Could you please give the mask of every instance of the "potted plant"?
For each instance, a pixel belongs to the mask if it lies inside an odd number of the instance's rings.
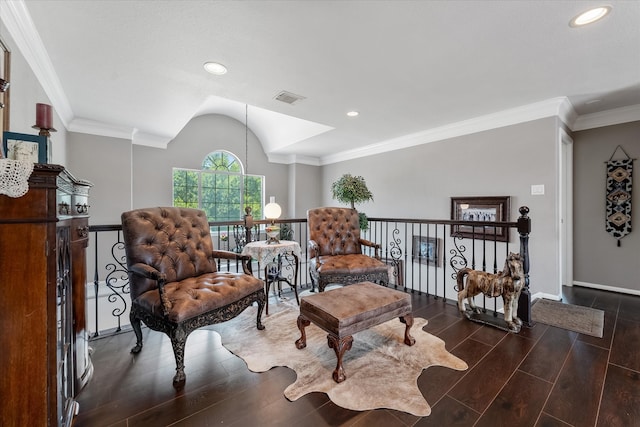
[[[349,203],[352,209],[355,209],[355,204],[373,200],[372,194],[367,187],[365,180],[362,176],[353,176],[350,174],[344,174],[341,178],[334,182],[331,187],[333,198],[343,203]],[[359,212],[360,229],[364,230],[368,228],[368,219],[365,213]]]

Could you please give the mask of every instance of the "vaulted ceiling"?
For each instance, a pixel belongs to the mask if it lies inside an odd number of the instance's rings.
[[[0,6],[2,20],[41,81],[68,130],[132,138],[133,143],[165,147],[193,117],[210,113],[226,114],[248,124],[272,159],[323,164],[332,160],[444,136],[505,116],[507,121],[532,119],[564,108],[573,117],[587,117],[610,111],[640,115],[640,1],[607,1],[613,10],[603,20],[582,28],[569,27],[570,19],[599,2],[570,0],[465,1],[336,1],[84,0],[3,0]],[[224,76],[211,75],[202,68],[206,61],[220,62],[229,69]],[[292,104],[274,99],[283,90],[304,98]],[[347,111],[359,111],[358,117],[347,117]]]

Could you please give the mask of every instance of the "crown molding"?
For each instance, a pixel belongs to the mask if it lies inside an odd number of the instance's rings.
[[[299,155],[291,154],[284,155],[280,154],[267,153],[267,157],[269,162],[273,163],[284,164],[304,164],[314,166],[320,166],[320,159],[316,157],[304,156]]]
[[[367,146],[322,157],[320,163],[324,165],[373,155],[466,135],[516,124],[548,117],[557,116],[564,121],[573,122],[575,115],[575,111],[566,97],[559,97],[539,102],[446,125],[385,141]]]
[[[573,125],[578,118],[579,117],[573,105],[567,97],[561,97],[562,102],[558,103],[558,110],[557,114],[561,121],[565,123],[570,130]]]
[[[170,137],[157,135],[143,132],[135,129],[132,135],[132,144],[146,146],[156,148],[166,149],[169,142],[173,139]]]
[[[72,120],[67,128],[69,131],[94,135],[123,139],[129,140],[133,145],[141,145],[156,148],[166,149],[169,143],[173,138],[166,136],[162,136],[143,132],[135,128],[123,126],[117,126],[97,121],[86,119],[77,118]]]
[[[144,145],[159,148],[166,148],[171,138],[140,132],[133,128],[123,127],[86,119],[76,118],[56,72],[23,0],[0,1],[0,16],[9,18],[3,19],[4,23],[26,61],[33,71],[66,129],[70,131],[132,140],[133,144]]]
[[[640,104],[629,106],[600,112],[579,116],[573,125],[572,130],[574,131],[578,131],[601,127],[619,124],[636,121],[640,121]]]
[[[93,120],[78,118],[74,118],[67,127],[69,131],[74,132],[123,139],[132,140],[134,129],[129,127],[119,126],[115,126]]]
[[[74,115],[71,107],[50,59],[23,0],[0,1],[0,15],[8,31],[46,93],[57,114],[67,129]]]
[[[320,166],[373,155],[498,128],[547,117],[556,116],[572,130],[577,131],[635,121],[640,121],[640,104],[581,116],[577,115],[573,107],[566,97],[559,97],[427,130],[318,158],[306,156],[267,154],[270,162],[288,164],[297,163]],[[130,140],[134,144],[160,148],[166,148],[172,137],[145,133],[133,128],[118,126],[91,120],[76,118],[56,72],[23,0],[0,1],[0,18],[44,90],[66,129],[77,132],[126,139]]]

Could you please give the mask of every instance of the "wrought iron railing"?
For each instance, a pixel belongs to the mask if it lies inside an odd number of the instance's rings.
[[[381,244],[381,257],[390,267],[390,285],[408,292],[426,294],[445,301],[455,300],[457,296],[456,273],[464,267],[497,273],[509,252],[518,252],[524,257],[525,287],[527,295],[529,284],[529,265],[528,242],[530,230],[530,220],[527,207],[520,207],[520,216],[516,222],[493,222],[411,219],[369,218],[369,228],[362,233],[363,238]],[[90,227],[90,241],[87,267],[89,272],[93,271],[93,282],[87,285],[88,328],[94,338],[103,334],[118,332],[129,325],[128,313],[130,304],[125,252],[120,225],[95,225]],[[215,248],[240,252],[247,241],[262,240],[266,238],[264,230],[268,221],[255,221],[250,230],[245,229],[243,221],[235,221],[210,223],[212,237]],[[302,249],[297,281],[302,290],[311,289],[311,282],[308,270],[307,233],[306,219],[286,219],[276,221],[281,228],[282,239],[297,241]],[[501,309],[501,301],[494,298],[485,298],[480,305],[495,313]],[[218,260],[218,269],[222,271],[239,271],[240,267],[237,263],[227,260]],[[264,267],[253,261],[252,266],[255,275],[264,279]],[[524,307],[521,317],[526,322],[530,321],[529,307]],[[368,254],[373,255],[373,249],[366,248]],[[283,274],[293,274],[292,268]],[[504,240],[503,234],[510,236]]]

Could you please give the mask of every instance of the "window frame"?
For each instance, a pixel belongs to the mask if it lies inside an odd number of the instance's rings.
[[[172,206],[194,207],[206,211],[209,222],[234,221],[241,220],[245,214],[245,206],[251,206],[253,217],[262,218],[265,204],[265,183],[266,179],[264,175],[250,174],[244,174],[244,166],[238,157],[226,150],[216,150],[207,154],[202,161],[203,169],[196,169],[172,167]],[[217,190],[218,177],[224,177],[223,181],[227,181],[226,199],[233,198],[233,193],[229,184],[230,177],[238,177],[239,206],[233,203],[222,203],[227,213],[223,219],[216,214],[218,194]],[[205,169],[205,163],[217,153],[221,153],[239,166],[238,172],[227,169]],[[184,200],[180,203],[176,204],[177,193],[176,174],[185,172]],[[247,188],[251,189],[251,181],[255,181],[259,185],[252,188],[255,193],[259,192],[258,202],[253,201],[250,193],[248,198]],[[197,186],[196,196],[198,200],[190,200],[188,196],[189,188]],[[212,196],[207,199],[207,184],[213,183]],[[233,212],[237,212],[240,217],[234,218],[229,215]],[[207,200],[213,202],[213,206],[209,206]],[[192,186],[188,185],[195,177],[195,182],[191,182]],[[213,177],[204,179],[210,174]],[[193,176],[189,177],[190,172]]]

